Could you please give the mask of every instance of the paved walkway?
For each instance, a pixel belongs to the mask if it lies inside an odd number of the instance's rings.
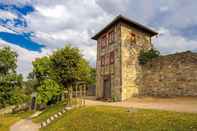
[[[39,124],[36,124],[31,121],[32,120],[27,119],[23,119],[19,121],[10,127],[10,131],[39,131],[39,126],[40,128]]]
[[[30,118],[28,119],[23,119],[17,122],[10,127],[10,131],[39,131],[40,125],[40,124],[33,123],[31,119]]]
[[[163,98],[158,98],[144,97],[142,98],[132,98],[126,101],[120,102],[114,102],[116,103],[111,102],[107,102],[97,101],[91,98],[90,100],[90,98],[86,100],[86,105],[89,106],[102,105],[111,106],[124,107],[128,108],[130,107],[146,109],[155,109],[171,111],[184,112],[193,113],[197,113],[197,97],[191,97],[173,98],[167,98],[169,99]]]

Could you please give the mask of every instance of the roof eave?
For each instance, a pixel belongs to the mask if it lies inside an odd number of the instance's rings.
[[[148,32],[151,36],[152,37],[156,35],[157,35],[159,34],[155,31],[149,28],[134,21],[130,20],[127,18],[121,15],[118,16],[111,22],[107,25],[94,36],[90,39],[97,40],[99,36],[103,33],[109,28],[113,25],[117,23],[117,22],[122,20],[127,22],[131,24],[133,24],[144,30],[146,30],[146,32]]]

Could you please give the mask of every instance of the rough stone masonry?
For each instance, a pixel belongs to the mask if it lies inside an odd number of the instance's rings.
[[[197,53],[193,53],[188,51],[186,52],[180,53],[164,56],[154,59],[150,61],[145,65],[142,66],[141,79],[139,84],[141,83],[140,87],[141,87],[140,91],[138,92],[142,93],[139,95],[154,96],[168,97],[181,96],[197,96]]]
[[[143,66],[139,65],[139,61],[138,58],[141,50],[148,50],[153,48],[152,41],[152,37],[156,36],[158,33],[149,28],[142,25],[136,22],[130,20],[122,16],[118,16],[93,37],[94,40],[97,40],[97,62],[96,66],[97,70],[96,77],[96,96],[99,98],[119,100],[125,100],[131,97],[140,95],[153,96],[167,97],[178,96],[197,96],[197,54],[189,52],[175,54],[173,55],[162,56],[149,62]]]

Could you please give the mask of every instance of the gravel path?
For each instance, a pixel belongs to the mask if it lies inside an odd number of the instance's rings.
[[[23,119],[19,121],[10,127],[10,131],[39,131],[40,125],[38,124],[33,123],[32,120],[28,119]]]
[[[197,113],[197,98],[195,97],[188,98],[190,97],[183,98],[185,97],[179,98],[157,98],[146,97],[142,98],[133,98],[129,100],[121,102],[107,102],[97,101],[93,99],[87,99],[86,101],[86,105],[89,106],[101,105],[112,106],[124,107],[128,108],[130,107],[146,109],[156,109],[169,111],[184,112],[193,113]]]

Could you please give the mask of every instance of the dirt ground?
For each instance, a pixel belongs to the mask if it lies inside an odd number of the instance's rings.
[[[87,106],[104,105],[113,106],[124,107],[129,108],[129,107],[147,109],[155,109],[171,111],[182,112],[197,113],[197,97],[185,97],[167,98],[163,98],[145,97],[139,97],[131,98],[128,100],[120,102],[108,102],[98,101],[94,98],[96,97],[88,97],[86,100],[86,104]]]

